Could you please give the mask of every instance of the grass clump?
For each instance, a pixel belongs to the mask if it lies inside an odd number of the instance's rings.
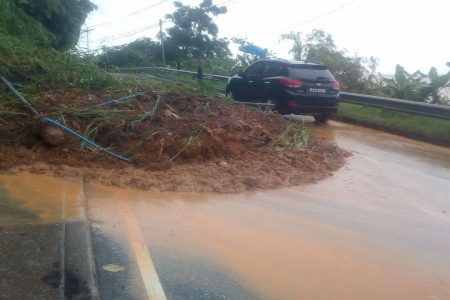
[[[26,13],[16,5],[18,1],[0,0],[0,75],[5,77],[19,88],[25,95],[29,95],[60,88],[73,87],[88,90],[111,87],[114,82],[111,76],[97,67],[93,59],[74,50],[64,51],[58,51],[52,47],[56,39],[55,35],[45,28],[41,22]],[[2,99],[7,98],[4,91],[0,89]]]
[[[6,77],[12,81],[16,82],[38,91],[49,90],[65,86],[76,87],[87,90],[106,87],[112,85],[112,77],[105,72],[96,67],[94,63],[90,58],[82,57],[77,52],[60,52],[52,48],[42,48],[32,41],[27,39],[20,39],[0,33],[0,74]]]
[[[119,73],[114,73],[117,78],[125,79],[128,81],[133,80],[141,84],[146,82],[153,81],[153,88],[161,87],[173,91],[187,91],[193,94],[198,94],[212,96],[216,96],[221,93],[224,93],[226,83],[219,81],[212,81],[205,79],[198,81],[195,76],[188,74],[182,74],[172,73],[155,69],[147,69],[145,70],[139,70],[139,72],[134,72],[131,70],[125,74]]]
[[[311,128],[294,122],[289,122],[285,130],[271,143],[270,147],[276,151],[281,151],[287,149],[294,149],[303,148],[309,146],[311,139]]]
[[[397,133],[424,140],[429,142],[433,142],[450,145],[450,121],[434,118],[389,110],[346,103],[341,103],[338,112],[337,117],[348,121]]]

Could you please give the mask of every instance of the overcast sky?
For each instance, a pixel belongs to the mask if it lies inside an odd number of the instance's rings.
[[[440,72],[447,72],[446,62],[450,60],[450,0],[326,0],[288,0],[268,1],[246,0],[215,0],[214,4],[224,4],[229,12],[214,19],[218,25],[220,37],[230,38],[234,36],[245,37],[250,42],[273,51],[280,58],[292,58],[288,52],[290,46],[289,42],[280,42],[280,34],[292,31],[299,31],[305,35],[313,29],[323,29],[332,35],[338,47],[366,57],[373,56],[379,58],[379,72],[386,74],[394,73],[396,64],[402,64],[410,73],[419,69],[427,73],[431,66],[437,67]],[[165,15],[174,11],[173,1],[157,0],[92,0],[99,8],[88,17],[86,24],[91,29],[89,36],[91,50],[98,48],[102,45],[120,45],[144,36],[154,38],[159,28],[157,24],[160,18],[164,19]],[[190,5],[198,5],[202,0],[188,0],[180,2]],[[86,47],[86,36],[81,36],[80,45]],[[170,27],[171,23],[165,22],[164,27]]]

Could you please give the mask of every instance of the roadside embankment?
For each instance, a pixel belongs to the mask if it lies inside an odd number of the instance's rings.
[[[354,104],[344,103],[340,103],[338,112],[334,119],[341,121],[351,123],[384,131],[435,144],[446,146],[450,146],[450,121],[423,116],[383,109],[370,107]]]

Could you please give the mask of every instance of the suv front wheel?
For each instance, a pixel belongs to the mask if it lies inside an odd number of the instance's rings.
[[[265,101],[265,105],[266,103],[267,105],[262,106],[262,110],[267,113],[276,113],[277,111],[277,101],[274,99],[269,99]]]

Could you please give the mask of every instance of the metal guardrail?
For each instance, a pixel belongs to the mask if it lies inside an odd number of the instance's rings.
[[[450,106],[433,104],[426,103],[392,98],[353,93],[341,92],[339,101],[349,103],[385,109],[431,117],[441,119],[450,120]],[[143,67],[141,68],[122,68],[118,70],[135,70],[156,69],[167,72],[196,75],[197,72],[158,67]],[[203,74],[203,78],[212,80],[223,81],[227,81],[230,77],[221,75],[207,74]]]
[[[135,68],[119,68],[119,71],[123,71],[121,70],[127,71],[136,70],[134,71],[141,70],[158,70],[166,72],[170,72],[175,73],[182,74],[197,75],[197,72],[184,70],[180,70],[168,68],[158,67],[139,67]],[[205,73],[203,73],[203,78],[206,79],[220,81],[228,81],[229,77],[227,76],[217,75]]]
[[[351,93],[341,92],[339,101],[344,102],[385,109],[421,115],[441,119],[450,120],[450,106],[425,103],[413,101],[368,95]]]
[[[217,75],[204,73],[203,76],[203,78],[220,81],[228,81],[229,77],[227,76]],[[173,72],[189,74],[193,75],[197,75],[197,72],[182,70],[176,70],[168,68],[159,68],[160,70],[168,72]]]

